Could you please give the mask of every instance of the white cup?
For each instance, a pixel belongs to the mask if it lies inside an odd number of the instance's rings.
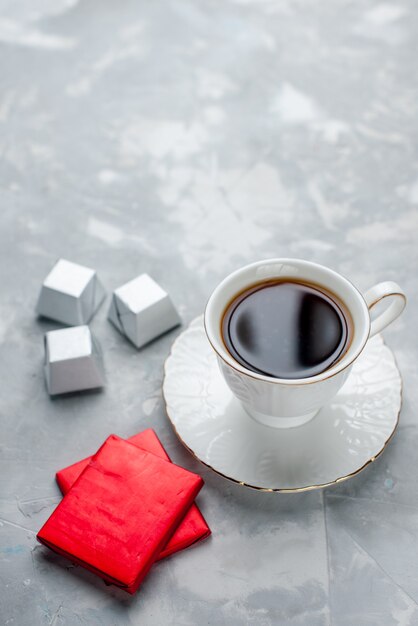
[[[313,417],[319,409],[334,397],[348,377],[352,366],[364,348],[369,338],[387,326],[400,315],[406,305],[406,295],[395,282],[381,282],[362,295],[350,281],[333,270],[315,263],[297,259],[280,258],[261,261],[245,266],[226,277],[215,289],[210,297],[205,310],[204,321],[207,336],[217,356],[221,372],[234,395],[239,399],[249,415],[265,425],[277,427],[290,427],[302,425]],[[317,375],[300,379],[281,379],[263,375],[248,369],[236,361],[227,349],[222,338],[221,323],[226,307],[236,295],[255,284],[278,278],[289,279],[321,285],[336,296],[346,307],[351,315],[353,323],[353,334],[350,345],[344,354],[334,365]],[[371,321],[370,310],[383,299],[387,299],[389,305],[377,318]]]

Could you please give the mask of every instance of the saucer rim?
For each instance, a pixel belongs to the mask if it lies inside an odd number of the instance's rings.
[[[162,393],[163,400],[167,417],[177,437],[181,443],[198,462],[229,482],[252,490],[266,492],[292,494],[324,489],[346,481],[356,476],[362,472],[371,464],[377,460],[385,450],[396,433],[399,424],[401,411],[403,404],[403,378],[397,361],[394,353],[385,341],[381,333],[378,333],[383,343],[390,351],[393,357],[395,366],[399,376],[400,384],[400,403],[395,424],[392,431],[380,450],[363,464],[361,467],[350,473],[327,482],[299,487],[273,488],[262,487],[241,481],[224,474],[201,459],[197,455],[185,442],[180,435],[169,412],[168,405],[164,390],[164,384],[167,374],[167,364],[172,355],[177,343],[180,339],[190,328],[195,323],[199,320],[203,320],[204,316],[201,314],[192,319],[187,326],[176,338],[173,342],[170,348],[170,352],[164,362],[163,370]]]

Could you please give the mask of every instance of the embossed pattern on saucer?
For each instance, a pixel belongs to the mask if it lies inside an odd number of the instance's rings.
[[[179,438],[195,457],[223,477],[245,486],[266,491],[293,492],[322,488],[350,478],[360,472],[384,450],[395,431],[399,419],[402,387],[401,377],[392,352],[384,343],[380,334],[371,339],[355,364],[347,381],[333,401],[321,410],[312,421],[298,428],[277,429],[261,425],[250,418],[226,385],[218,368],[217,360],[204,331],[201,315],[177,338],[166,361],[163,388],[168,416]]]

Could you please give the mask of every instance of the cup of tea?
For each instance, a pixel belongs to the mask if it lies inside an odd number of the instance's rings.
[[[251,417],[268,426],[281,427],[299,426],[310,420],[322,407],[334,397],[346,380],[354,363],[363,350],[369,338],[382,330],[400,315],[406,305],[406,295],[394,281],[378,283],[363,294],[346,278],[328,267],[300,259],[278,258],[252,263],[228,275],[215,289],[209,299],[204,314],[205,331],[215,353],[225,381]],[[372,321],[370,313],[374,306],[384,300],[388,306]]]

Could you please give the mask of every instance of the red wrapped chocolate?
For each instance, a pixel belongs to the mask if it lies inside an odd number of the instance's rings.
[[[52,549],[130,593],[134,593],[186,513],[203,484],[201,477],[162,459],[112,434],[93,457],[73,486],[38,533],[38,540]]]
[[[158,556],[158,560],[184,549],[209,536],[211,532],[204,518],[196,504],[192,504],[189,510],[169,541]],[[129,442],[165,460],[171,461],[155,432],[150,428],[129,438]],[[57,482],[63,494],[66,494],[90,461],[91,457],[89,457],[57,472],[56,477]]]

